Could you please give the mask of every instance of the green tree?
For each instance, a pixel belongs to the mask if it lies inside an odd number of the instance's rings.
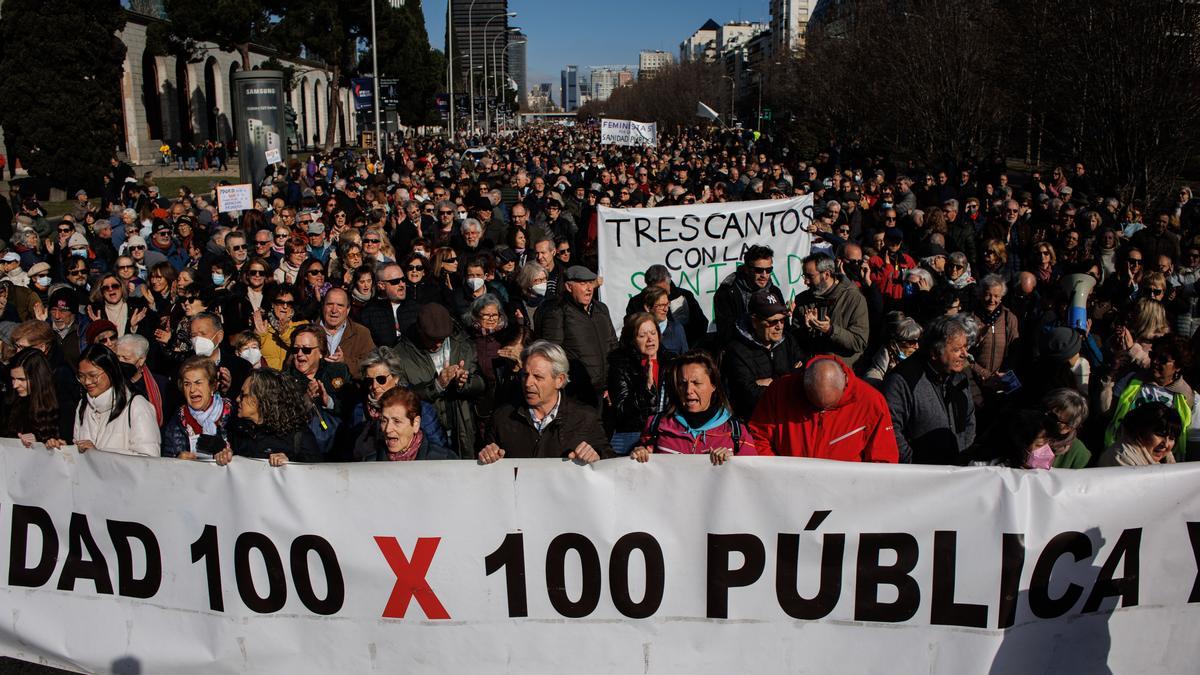
[[[169,22],[167,39],[188,55],[194,57],[203,51],[197,43],[204,42],[214,43],[223,51],[240,53],[242,70],[250,71],[249,44],[262,42],[273,26],[272,9],[282,8],[285,3],[274,3],[262,0],[165,0],[164,5]]]
[[[338,102],[347,77],[354,70],[358,44],[370,38],[370,6],[360,0],[290,0],[272,33],[272,43],[280,49],[291,54],[321,60],[329,67],[332,76],[328,89],[329,112],[325,137],[325,151],[332,150],[341,112]],[[377,13],[388,4],[377,0]]]
[[[118,144],[121,81],[126,48],[116,35],[125,25],[125,15],[119,0],[4,0],[0,21],[0,126],[4,129],[8,149],[33,175],[47,177],[57,184],[70,188],[96,185],[106,170]]]
[[[400,99],[398,109],[399,118],[408,125],[419,124],[432,120],[433,97],[444,77],[445,62],[440,52],[431,50],[424,22],[424,15],[420,0],[407,0],[403,6],[394,8],[385,0],[376,0],[379,69],[382,77],[396,77],[399,81]],[[364,50],[359,65],[359,72],[368,75],[373,71],[370,50]]]

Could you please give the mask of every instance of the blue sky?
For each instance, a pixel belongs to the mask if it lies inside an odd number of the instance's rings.
[[[662,49],[678,56],[678,45],[709,18],[721,23],[732,20],[768,21],[770,0],[509,0],[509,10],[518,14],[509,24],[521,28],[527,36],[528,83],[531,87],[541,82],[552,82],[557,90],[560,69],[565,65],[637,65],[638,52],[643,49]],[[442,48],[446,11],[446,0],[423,0],[423,6],[431,46]]]

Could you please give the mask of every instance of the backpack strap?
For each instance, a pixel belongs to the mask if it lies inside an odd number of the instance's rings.
[[[663,415],[662,413],[657,413],[650,419],[649,432],[649,446],[652,453],[656,449],[659,436],[659,430]]]
[[[731,427],[731,435],[733,447],[732,450],[734,454],[738,454],[740,450],[739,450],[741,434],[741,424],[736,418],[730,417]]]

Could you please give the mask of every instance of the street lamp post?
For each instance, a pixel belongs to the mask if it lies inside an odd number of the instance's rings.
[[[472,0],[469,6],[468,15],[468,28],[469,60],[470,64],[469,71],[469,82],[470,122],[471,132],[474,133],[476,124],[475,125],[474,76],[474,62],[473,47],[474,39],[473,6],[477,0]]]
[[[495,90],[498,97],[500,96],[500,92],[505,89],[502,76],[501,62],[496,53],[498,39],[500,36],[493,40],[493,67]],[[509,48],[516,45],[527,44],[527,40],[517,40],[507,43],[501,53],[506,55]],[[496,123],[497,130],[499,130],[499,120],[497,116]]]
[[[482,75],[484,86],[485,125],[484,130],[485,134],[490,130],[490,114],[487,102],[488,96],[488,81],[487,62],[488,52],[486,41],[483,45],[483,66]],[[486,40],[487,32],[491,22],[497,18],[509,18],[517,16],[515,12],[509,12],[494,15],[485,22],[484,37]],[[474,121],[474,107],[472,110],[472,118]],[[501,33],[498,37],[505,35],[505,33]]]
[[[452,10],[453,0],[447,0],[447,67],[449,107],[448,124],[449,139],[453,140],[455,133],[455,105],[453,79],[454,81],[454,60]]]
[[[735,112],[736,100],[735,96],[736,80],[731,75],[722,75],[722,79],[728,79],[731,84],[731,104],[729,124],[732,127],[735,123]]]

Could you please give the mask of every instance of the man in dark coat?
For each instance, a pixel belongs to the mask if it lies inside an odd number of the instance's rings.
[[[540,310],[536,315],[539,336],[563,347],[569,358],[582,366],[592,390],[590,397],[582,389],[579,394],[587,399],[587,403],[598,402],[606,388],[608,369],[608,356],[617,345],[617,340],[608,309],[603,303],[594,299],[596,274],[582,266],[571,266],[566,273],[566,291],[559,301]]]
[[[493,418],[493,424],[486,430],[485,445],[478,456],[480,462],[486,464],[495,462],[505,457],[522,458],[564,458],[589,463],[614,456],[597,412],[592,407],[575,402],[563,394],[569,366],[566,354],[561,346],[539,339],[524,350],[523,359],[525,366],[522,384],[523,400],[500,406]]]
[[[738,327],[747,315],[750,297],[755,291],[768,288],[774,291],[779,297],[783,297],[782,291],[772,282],[774,252],[767,246],[751,246],[745,252],[743,265],[721,283],[714,295],[714,316],[718,344],[722,346],[730,344],[738,333]]]
[[[438,412],[439,419],[460,457],[468,458],[474,455],[476,447],[476,426],[472,402],[484,393],[485,383],[481,375],[474,346],[466,336],[456,330],[447,309],[439,304],[430,303],[421,307],[416,325],[395,347],[404,370],[403,380],[422,400],[432,402]]]
[[[419,304],[407,297],[407,288],[401,266],[396,262],[383,264],[379,269],[377,281],[377,296],[363,307],[358,320],[369,330],[372,339],[377,346],[395,346],[402,334],[410,329],[416,323]]]
[[[786,331],[788,311],[777,291],[765,289],[755,293],[750,299],[749,314],[738,327],[738,334],[725,352],[722,362],[723,375],[729,390],[731,407],[736,416],[746,421],[750,418],[759,399],[776,378],[793,370],[803,362],[803,353]]]

